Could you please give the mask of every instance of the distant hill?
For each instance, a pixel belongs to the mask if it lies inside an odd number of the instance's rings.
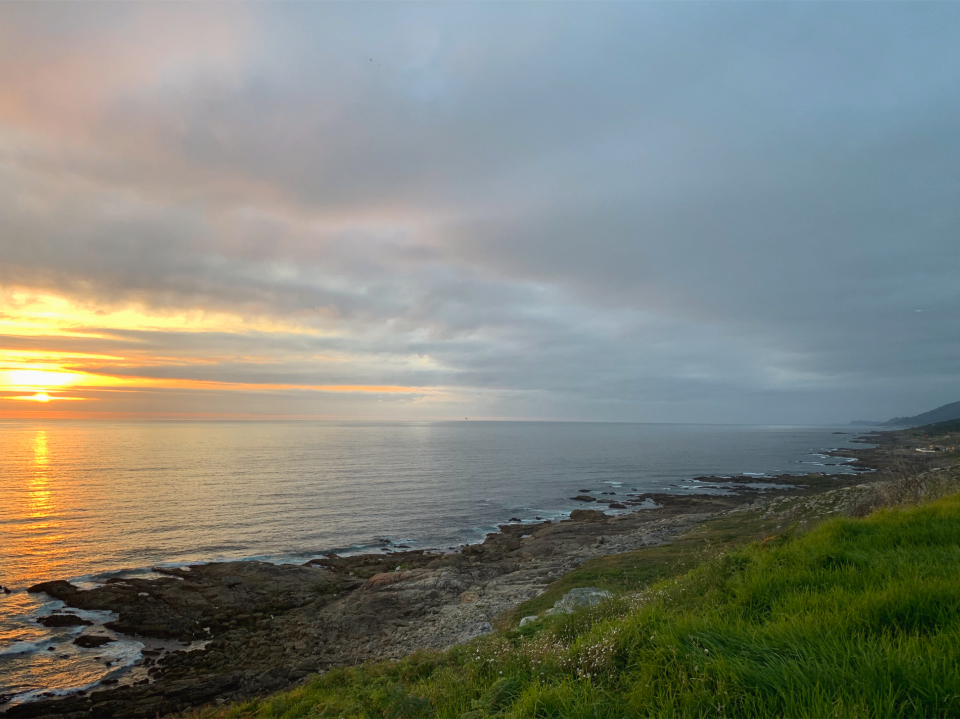
[[[946,421],[922,426],[919,428],[930,434],[944,434],[952,432],[960,432],[960,419]]]
[[[906,417],[896,417],[882,424],[881,426],[892,426],[905,427],[918,426],[953,420],[960,419],[960,402],[954,402],[914,416]]]

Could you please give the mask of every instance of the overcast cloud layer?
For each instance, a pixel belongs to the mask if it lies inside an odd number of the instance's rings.
[[[150,388],[85,404],[114,411],[418,418],[469,416],[646,421],[824,423],[911,414],[960,398],[960,6],[956,4],[187,4],[0,4],[0,312],[14,323],[34,296],[62,298],[83,313],[85,330],[57,336],[4,330],[3,349],[111,356],[84,367],[107,375],[244,384],[243,392]],[[397,392],[316,391],[297,386],[371,386],[406,388]],[[144,319],[97,328],[96,318],[126,311]]]

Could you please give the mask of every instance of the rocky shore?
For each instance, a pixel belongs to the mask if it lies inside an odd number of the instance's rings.
[[[669,542],[699,522],[722,513],[775,507],[789,498],[815,497],[844,488],[865,487],[866,476],[877,482],[879,474],[784,476],[770,478],[740,477],[698,477],[704,489],[728,492],[680,495],[640,494],[604,495],[584,489],[585,506],[617,504],[637,510],[612,517],[595,508],[575,510],[567,521],[505,524],[479,544],[451,553],[411,550],[347,557],[328,555],[301,565],[277,565],[252,561],[206,564],[177,569],[156,568],[161,578],[117,578],[93,589],[81,589],[59,579],[31,587],[30,592],[44,592],[73,608],[110,610],[119,616],[106,627],[123,634],[156,640],[116,686],[105,686],[84,694],[9,707],[6,717],[153,717],[208,703],[222,703],[281,690],[328,668],[403,656],[418,649],[441,649],[491,631],[496,617],[543,592],[557,578],[591,558]],[[859,470],[888,467],[895,443],[888,432],[877,449],[836,452],[840,456],[857,456]],[[88,643],[100,641],[84,627]]]

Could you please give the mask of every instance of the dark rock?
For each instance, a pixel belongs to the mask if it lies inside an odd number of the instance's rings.
[[[36,621],[40,624],[47,627],[62,627],[85,626],[91,626],[92,622],[83,619],[75,615],[69,614],[54,614],[40,617]]]
[[[612,509],[627,509],[626,505],[618,502],[611,502],[608,506]]]
[[[75,596],[79,590],[69,582],[64,580],[56,580],[52,581],[44,582],[31,586],[26,590],[30,593],[46,593],[52,597],[58,599],[65,601],[65,598]]]
[[[604,521],[608,518],[602,511],[596,510],[573,510],[570,515],[570,519],[576,522],[595,522]]]
[[[114,639],[108,636],[100,635],[81,635],[73,641],[74,644],[83,648],[96,648],[115,641]]]
[[[586,502],[593,502],[597,501],[596,498],[586,495],[578,495],[571,498],[572,500]]]

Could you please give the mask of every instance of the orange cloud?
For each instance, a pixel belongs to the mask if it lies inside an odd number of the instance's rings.
[[[280,319],[263,315],[233,313],[195,309],[162,311],[134,304],[107,306],[91,303],[82,303],[47,292],[35,292],[20,288],[0,293],[0,335],[6,334],[21,337],[56,336],[101,339],[117,339],[119,331],[151,332],[156,331],[291,334],[321,335],[325,333],[307,323]]]
[[[408,396],[415,401],[443,399],[451,393],[447,387],[353,382],[316,383],[214,379],[192,376],[191,368],[204,367],[204,377],[210,377],[210,368],[222,365],[234,371],[243,367],[275,365],[281,370],[289,361],[323,375],[324,366],[335,366],[338,379],[357,366],[360,378],[368,368],[379,366],[382,360],[336,352],[321,354],[309,348],[293,355],[253,356],[247,353],[223,355],[219,349],[222,336],[253,335],[259,345],[264,334],[278,337],[323,336],[323,332],[300,318],[293,320],[263,315],[247,316],[236,313],[183,310],[161,311],[134,304],[106,305],[23,288],[0,290],[0,337],[15,339],[19,347],[0,349],[0,417],[51,417],[106,416],[118,407],[143,408],[146,415],[161,414],[173,402],[179,406],[197,408],[197,403],[187,399],[161,400],[165,392],[225,393],[237,397],[245,393],[280,397],[289,393],[355,395]],[[179,354],[166,346],[171,332],[211,336],[210,342],[194,342],[189,353]],[[433,366],[428,356],[391,360],[391,366]],[[85,408],[80,414],[52,409],[64,403],[82,402]],[[176,377],[153,377],[156,368],[176,369]],[[83,348],[81,352],[68,350],[59,341]]]

